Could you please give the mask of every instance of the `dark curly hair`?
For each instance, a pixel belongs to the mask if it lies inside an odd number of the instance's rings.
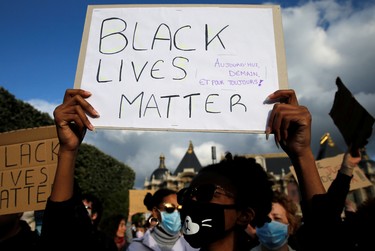
[[[170,189],[164,188],[160,188],[162,189],[158,189],[152,196],[151,192],[146,194],[143,202],[147,209],[151,212],[154,207],[158,207],[165,197],[170,195],[172,194],[176,194],[176,191]]]
[[[266,222],[270,221],[268,215],[272,208],[272,198],[273,196],[272,183],[268,178],[267,174],[260,164],[256,163],[255,158],[248,158],[236,155],[233,157],[231,153],[227,152],[225,158],[218,163],[209,165],[201,169],[199,173],[206,173],[204,172],[216,173],[228,179],[236,190],[236,195],[235,202],[239,209],[253,208],[255,215],[251,225],[260,227]]]

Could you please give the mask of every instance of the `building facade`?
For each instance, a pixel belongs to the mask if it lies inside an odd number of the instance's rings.
[[[166,167],[165,162],[165,156],[163,155],[160,156],[159,166],[153,171],[149,179],[147,177],[144,183],[144,189],[156,190],[160,188],[168,188],[177,191],[185,187],[189,186],[191,181],[202,167],[194,151],[193,143],[190,140],[188,148],[185,154],[177,167],[173,173]]]
[[[144,189],[149,189],[156,190],[160,188],[168,188],[177,191],[189,185],[191,181],[202,167],[195,153],[192,142],[190,140],[188,148],[181,161],[173,173],[165,166],[165,155],[160,155],[159,165],[144,182]],[[245,157],[250,157],[255,158],[257,163],[261,165],[269,175],[269,179],[273,182],[273,189],[283,192],[289,195],[299,206],[300,196],[298,183],[290,168],[292,165],[288,156],[284,153],[269,153],[265,154],[246,154]],[[348,195],[349,199],[358,205],[368,198],[375,197],[375,161],[371,160],[367,154],[365,148],[361,149],[362,159],[359,166],[362,170],[368,179],[372,182],[372,186],[362,188],[351,191]],[[345,153],[336,146],[328,132],[321,137],[319,149],[315,160],[319,160]]]

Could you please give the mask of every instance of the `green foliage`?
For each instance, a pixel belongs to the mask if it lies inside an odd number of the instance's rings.
[[[17,99],[5,89],[0,86],[0,132],[6,132],[14,130],[29,128],[44,126],[53,125],[54,123],[53,119],[49,115],[48,113],[43,113],[39,111],[29,104]]]
[[[104,213],[103,218],[111,214],[121,213],[127,215],[129,203],[128,189],[133,188],[135,177],[135,173],[131,168],[97,149],[96,147],[83,143],[80,148],[76,163],[76,168],[75,177],[81,188],[82,192],[95,194],[102,201],[104,209]],[[42,113],[30,105],[16,98],[6,90],[0,86],[0,132],[4,132],[21,129],[51,125],[55,124],[53,120],[47,113]]]
[[[108,215],[118,213],[127,214],[129,205],[128,194],[128,190],[132,188],[134,184],[135,174],[132,169],[113,158],[105,154],[93,146],[86,144],[82,144],[79,151],[76,163],[75,179],[79,181],[79,185],[83,192],[88,192],[94,194],[103,202],[104,212],[103,218],[107,217]]]

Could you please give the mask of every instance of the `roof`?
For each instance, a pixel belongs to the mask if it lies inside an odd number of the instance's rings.
[[[292,164],[287,154],[285,153],[267,153],[265,154],[246,154],[245,156],[248,158],[255,158],[256,160],[260,157],[262,157],[263,158],[265,162],[265,166],[264,166],[267,172],[273,172],[271,173],[276,174],[281,175],[283,168],[286,174],[290,171],[290,166],[292,166]],[[262,165],[263,167],[263,163],[259,163]]]
[[[321,137],[320,142],[320,147],[318,153],[316,157],[316,160],[320,160],[326,158],[333,157],[343,153],[345,152],[340,149],[339,149],[332,139],[329,133],[326,133]]]
[[[165,163],[165,158],[163,154],[161,154],[160,157],[160,162],[158,168],[155,169],[152,173],[150,177],[150,180],[156,179],[160,180],[164,178],[164,175],[169,174],[171,174],[171,172],[166,168]]]
[[[194,151],[194,148],[192,143],[190,140],[188,149],[173,174],[173,175],[177,176],[180,173],[184,172],[184,169],[190,168],[194,170],[194,172],[198,172],[202,167]]]

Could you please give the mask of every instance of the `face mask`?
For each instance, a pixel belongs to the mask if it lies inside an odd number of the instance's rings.
[[[256,233],[259,239],[260,243],[269,249],[274,250],[279,248],[284,245],[287,241],[288,237],[288,225],[286,224],[281,223],[277,221],[272,221],[268,223],[265,223],[262,227],[258,228],[256,228]]]
[[[139,238],[143,237],[144,235],[145,234],[141,231],[137,231],[136,233],[136,237]]]
[[[227,208],[234,208],[234,205],[222,205],[211,203],[206,203],[194,201],[189,201],[188,203],[184,203],[181,213],[181,217],[183,226],[183,233],[186,240],[192,247],[197,248],[206,246],[225,236],[228,231],[225,230],[225,217],[224,210]]]
[[[171,213],[167,213],[166,211],[160,211],[161,215],[161,225],[166,232],[172,235],[174,235],[178,233],[180,231],[181,227],[181,221],[180,214],[177,210]]]

